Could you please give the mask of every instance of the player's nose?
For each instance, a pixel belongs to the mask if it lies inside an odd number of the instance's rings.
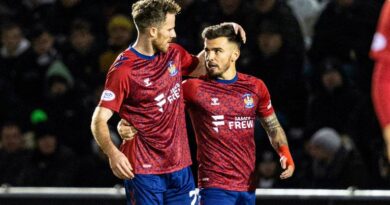
[[[172,35],[169,37],[173,38],[177,38],[175,37],[177,36],[175,30],[172,30],[170,34]]]

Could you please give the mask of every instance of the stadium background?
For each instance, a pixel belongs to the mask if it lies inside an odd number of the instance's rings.
[[[383,143],[378,123],[372,106],[370,92],[373,63],[368,54],[383,0],[177,0],[183,8],[176,21],[177,42],[195,55],[203,48],[200,33],[205,26],[225,21],[233,21],[242,25],[247,33],[247,42],[243,47],[237,70],[262,78],[269,88],[274,106],[287,135],[297,168],[293,178],[285,181],[278,180],[278,161],[260,124],[256,124],[257,160],[256,176],[259,188],[309,188],[344,189],[351,187],[362,189],[390,189],[390,169],[383,157]],[[16,187],[111,187],[122,182],[113,177],[106,160],[94,142],[89,127],[92,112],[100,97],[106,71],[119,52],[135,41],[136,32],[130,18],[131,4],[135,1],[123,0],[1,0],[0,6],[1,41],[0,60],[0,125],[1,129],[0,168],[0,184]],[[336,159],[330,164],[323,163],[313,152],[313,146],[321,147]],[[188,123],[188,128],[194,162],[195,142],[192,129]],[[118,116],[110,121],[114,140],[119,144],[115,129]],[[324,127],[332,128],[337,132],[328,132]],[[193,168],[196,174],[195,162]]]

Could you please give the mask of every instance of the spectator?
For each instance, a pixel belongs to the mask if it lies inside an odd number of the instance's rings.
[[[370,84],[370,78],[373,64],[367,55],[370,49],[370,45],[375,29],[376,24],[383,1],[349,0],[334,0],[329,3],[323,11],[315,25],[314,31],[313,42],[312,46],[309,52],[309,56],[312,64],[316,66],[322,61],[324,57],[333,56],[341,60],[343,64],[348,64],[353,67],[348,75],[359,87],[362,91],[369,92]]]
[[[32,159],[31,161],[27,161],[25,168],[22,173],[23,186],[74,186],[74,180],[77,163],[74,153],[68,148],[60,144],[57,139],[57,135],[52,126],[46,123],[42,123],[37,126],[35,131],[36,147],[33,152]]]
[[[304,123],[304,117],[306,101],[306,91],[303,79],[303,52],[298,53],[288,45],[288,42],[283,34],[283,28],[276,21],[263,21],[260,25],[257,32],[256,46],[255,50],[251,51],[251,56],[249,62],[248,70],[241,70],[244,72],[262,79],[267,85],[270,91],[273,95],[273,105],[275,106],[277,113],[287,119],[287,131],[289,127],[302,127]]]
[[[341,137],[334,129],[325,127],[318,130],[311,138],[309,142],[309,153],[312,158],[312,176],[311,180],[313,188],[334,188],[345,189],[352,186],[360,188],[364,188],[368,186],[368,176],[366,171],[366,167],[358,152],[351,147],[344,144]]]
[[[253,3],[254,12],[247,14],[251,16],[248,25],[248,42],[254,42],[257,37],[256,35],[252,35],[250,33],[257,34],[258,28],[264,21],[272,21],[279,25],[281,33],[285,43],[285,46],[289,47],[293,52],[302,55],[304,51],[304,42],[301,29],[299,24],[290,7],[282,0],[254,0]],[[303,61],[303,58],[298,59]]]
[[[43,24],[38,24],[34,26],[34,27],[30,36],[32,44],[32,48],[28,51],[26,64],[18,74],[18,80],[16,84],[16,88],[20,96],[23,100],[28,101],[31,106],[36,106],[43,97],[44,81],[45,75],[49,68],[56,60],[60,59],[59,53],[54,45],[55,41],[54,37],[51,33]]]
[[[99,69],[99,65],[98,60],[101,50],[101,48],[96,40],[95,34],[94,34],[90,23],[85,20],[77,19],[72,24],[70,32],[70,37],[63,51],[64,55],[64,62],[69,69],[77,84],[75,86],[84,90],[87,89],[88,93],[92,88],[92,81],[97,77],[102,74]]]
[[[25,162],[30,161],[31,154],[25,147],[23,134],[20,126],[17,123],[9,122],[3,125],[1,129],[1,137],[0,160],[0,184],[8,184],[14,186],[18,186],[22,185],[21,175]]]
[[[202,30],[202,24],[204,24],[207,18],[210,13],[205,10],[209,7],[204,5],[207,4],[203,1],[187,0],[178,0],[177,2],[181,7],[181,11],[178,18],[176,18],[176,25],[181,25],[175,27],[177,35],[176,42],[184,47],[188,51],[191,53],[196,53],[203,49],[203,42],[199,32],[193,32]],[[191,25],[191,29],[188,29],[188,27],[182,25]]]
[[[281,186],[281,181],[279,177],[280,170],[279,165],[279,160],[275,153],[271,151],[264,151],[261,155],[259,163],[257,165],[255,176],[256,176],[254,181],[255,181],[257,189],[258,188],[277,188]],[[285,181],[282,182],[285,183]]]
[[[359,92],[352,87],[345,76],[343,69],[342,69],[340,61],[334,58],[328,58],[323,61],[318,70],[321,70],[321,74],[315,81],[320,82],[319,89],[318,91],[314,92],[310,98],[307,108],[306,136],[311,136],[314,131],[326,126],[331,127],[344,134],[348,134],[351,117],[359,105],[360,96]]]
[[[92,150],[92,154],[86,156],[81,160],[77,175],[76,181],[76,185],[82,187],[112,187],[118,184],[122,184],[123,182],[112,174],[109,163],[108,158],[103,152],[97,144],[95,140],[91,141]],[[121,144],[118,136],[112,132],[111,133],[112,138],[117,147]]]
[[[99,34],[98,39],[102,39],[106,36],[105,27],[105,18],[106,18],[103,7],[104,7],[104,0],[57,0],[55,3],[53,12],[51,13],[47,23],[57,37],[57,40],[62,43],[66,40],[66,36],[68,36],[72,22],[76,19],[84,19],[92,23],[92,27],[96,29],[96,33]]]
[[[110,67],[120,52],[127,48],[129,45],[131,40],[133,40],[133,36],[135,29],[133,24],[126,16],[122,15],[114,15],[110,20],[107,27],[109,37],[108,40],[108,44],[109,48],[101,54],[99,58],[100,70],[105,73]]]
[[[0,76],[6,78],[10,83],[14,85],[16,76],[22,67],[23,67],[27,50],[30,48],[30,41],[26,39],[20,25],[13,23],[7,23],[2,26],[1,31],[1,39],[0,62]]]
[[[57,136],[59,142],[70,148],[75,152],[79,154],[85,154],[90,152],[89,146],[89,142],[91,135],[88,128],[86,112],[81,105],[82,104],[80,98],[74,90],[69,80],[65,76],[55,73],[47,78],[47,87],[44,100],[41,106],[47,112],[48,118],[52,123],[51,125],[58,131]]]
[[[27,117],[27,112],[25,108],[26,104],[20,99],[16,92],[16,88],[17,74],[20,73],[23,67],[26,60],[26,56],[27,51],[30,47],[30,42],[25,38],[22,30],[19,24],[9,22],[2,25],[1,30],[1,37],[0,60],[0,121],[5,121],[10,118],[13,117],[22,121],[24,121]]]
[[[314,25],[320,14],[326,5],[329,1],[330,0],[288,0],[287,3],[292,9],[301,27],[302,32],[304,37],[306,50],[307,49],[309,49],[311,45]]]

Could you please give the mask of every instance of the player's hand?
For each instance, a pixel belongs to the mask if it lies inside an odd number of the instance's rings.
[[[390,163],[390,124],[387,124],[382,131],[383,131],[383,135],[385,144],[385,150],[388,162]]]
[[[287,159],[286,157],[282,157],[280,160],[281,166],[284,171],[281,173],[280,178],[282,179],[286,179],[292,176],[294,172],[295,168],[293,165],[287,165]]]
[[[389,142],[386,146],[386,151],[385,151],[387,156],[387,160],[389,164],[390,162],[390,144]]]
[[[134,178],[133,169],[129,161],[125,155],[121,152],[118,150],[108,156],[111,169],[116,177],[120,178],[121,179],[130,179]]]
[[[136,134],[137,132],[137,131],[130,123],[123,119],[121,119],[118,124],[117,127],[118,132],[120,136],[123,140],[132,140]]]
[[[221,24],[228,24],[232,25],[236,34],[238,34],[236,33],[240,34],[241,38],[243,43],[246,43],[246,33],[242,26],[236,23],[232,22],[225,22]]]

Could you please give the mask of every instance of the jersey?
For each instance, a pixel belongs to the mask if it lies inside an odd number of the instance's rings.
[[[274,113],[268,90],[265,85],[260,79],[244,74],[238,73],[234,79],[230,81],[218,80],[210,79],[206,77],[199,79],[189,79],[183,83],[184,97],[185,101],[194,129],[198,146],[197,157],[199,166],[198,171],[198,186],[201,188],[220,188],[225,190],[238,191],[248,191],[253,189],[252,184],[252,176],[254,175],[255,159],[254,124],[256,117],[267,117]]]
[[[103,93],[100,101],[99,106],[107,108],[119,113],[119,116],[129,122],[136,128],[138,132],[133,140],[123,142],[120,149],[128,158],[136,174],[161,174],[170,173],[179,170],[188,166],[192,163],[191,160],[186,128],[185,121],[183,95],[181,87],[182,76],[191,72],[198,62],[198,59],[187,52],[177,44],[170,44],[169,50],[165,53],[160,52],[152,56],[146,56],[141,54],[131,47],[120,54],[112,65],[108,72]]]
[[[370,54],[373,59],[377,61],[380,60],[385,60],[390,61],[390,57],[389,59],[390,53],[390,1],[386,0],[384,3],[378,23],[377,30],[374,36],[374,38],[371,47],[371,52]]]
[[[390,1],[386,0],[383,6],[378,25],[377,32],[375,33],[371,48],[371,56],[375,61],[375,65],[372,82],[372,96],[375,109],[380,123],[382,127],[384,127],[390,124],[390,58]]]

